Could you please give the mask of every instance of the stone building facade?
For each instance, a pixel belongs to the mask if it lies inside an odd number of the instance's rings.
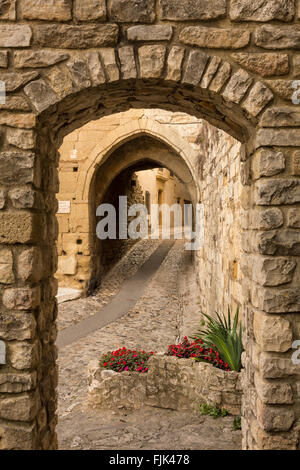
[[[296,80],[299,76],[299,0],[222,0],[210,1],[140,0],[60,0],[56,1],[24,0],[6,0],[0,6],[0,78],[5,84],[7,95],[0,107],[1,144],[0,160],[1,294],[0,337],[7,347],[6,364],[0,366],[0,447],[6,449],[52,449],[56,447],[56,392],[57,378],[55,341],[57,308],[55,300],[57,285],[52,277],[56,271],[57,205],[55,195],[58,191],[58,151],[64,136],[90,121],[132,108],[161,108],[202,118],[236,138],[241,144],[240,171],[243,187],[240,194],[242,261],[241,273],[233,266],[233,274],[241,277],[241,308],[244,328],[243,417],[244,449],[299,449],[300,391],[299,365],[292,363],[293,341],[300,338],[299,241],[300,228],[299,213],[300,196],[299,99]],[[182,171],[193,186],[196,201],[200,196],[197,172],[185,160],[186,152],[173,146],[175,173]],[[141,119],[139,133],[155,135],[155,127]],[[128,126],[128,137],[138,131]],[[213,189],[222,183],[213,178]],[[212,260],[203,258],[210,270]]]

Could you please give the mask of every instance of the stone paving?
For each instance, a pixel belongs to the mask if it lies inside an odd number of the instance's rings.
[[[199,307],[197,301],[195,279],[191,254],[185,250],[183,242],[177,241],[146,288],[143,295],[132,309],[126,315],[115,322],[60,350],[59,355],[60,376],[59,383],[59,416],[58,435],[60,448],[69,449],[239,449],[241,445],[241,432],[232,430],[233,417],[217,420],[206,417],[200,417],[197,413],[179,412],[149,408],[132,413],[101,411],[97,412],[88,410],[84,405],[86,392],[86,374],[88,362],[98,357],[104,352],[123,346],[164,351],[170,343],[177,341],[185,334],[191,334],[199,324]],[[108,276],[101,290],[93,297],[63,304],[59,308],[59,324],[61,328],[92,314],[95,309],[99,310],[99,302],[107,302],[120,288],[122,281],[137,271],[139,266],[151,255],[160,242],[156,241],[141,241],[132,249],[130,254],[117,265]],[[75,316],[72,321],[72,310]]]

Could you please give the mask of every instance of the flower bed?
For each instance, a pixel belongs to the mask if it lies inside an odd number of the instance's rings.
[[[100,360],[100,366],[107,369],[112,370],[119,373],[131,371],[142,373],[147,373],[148,371],[147,363],[149,359],[155,352],[147,352],[143,350],[131,350],[124,347],[115,351],[109,352],[103,355]]]
[[[174,356],[180,358],[193,358],[198,361],[207,362],[218,368],[226,371],[230,371],[230,368],[228,364],[222,360],[216,348],[206,348],[202,340],[200,339],[196,339],[193,341],[189,341],[187,337],[185,337],[183,342],[179,344],[175,345],[170,345],[168,349],[168,356]]]
[[[93,407],[115,409],[133,409],[140,408],[146,405],[177,410],[197,410],[200,403],[213,404],[225,408],[233,415],[241,415],[241,393],[240,374],[236,372],[223,370],[207,362],[197,362],[192,358],[186,359],[159,353],[150,356],[147,363],[148,372],[144,373],[129,371],[125,371],[121,373],[100,366],[99,361],[93,361],[89,364],[88,375],[88,404]]]

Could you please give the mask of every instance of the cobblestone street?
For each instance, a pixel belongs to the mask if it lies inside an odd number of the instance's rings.
[[[239,449],[241,445],[241,431],[232,431],[233,417],[221,418],[217,420],[194,413],[157,409],[148,407],[131,413],[121,411],[89,411],[84,405],[87,388],[86,383],[87,366],[90,360],[98,358],[103,353],[123,346],[148,350],[165,351],[168,345],[193,332],[199,325],[199,308],[192,256],[190,252],[186,251],[182,241],[177,240],[147,286],[143,294],[132,309],[120,319],[59,350],[59,420],[58,431],[59,445],[61,449]],[[140,267],[154,252],[161,241],[140,241],[130,251],[110,272],[103,281],[101,289],[92,297],[64,303],[59,306],[59,329],[63,330],[98,312],[121,288],[124,281],[137,273]]]

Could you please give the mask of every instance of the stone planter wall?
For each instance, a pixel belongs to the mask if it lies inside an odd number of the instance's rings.
[[[242,392],[240,378],[240,374],[235,372],[226,372],[205,363],[198,363],[191,359],[180,359],[162,354],[158,354],[149,359],[149,372],[145,374],[130,372],[119,373],[99,367],[99,361],[93,361],[89,364],[88,373],[88,405],[97,408],[124,409],[136,409],[146,405],[156,407],[178,410],[196,410],[201,403],[214,404],[226,408],[232,415],[239,415],[241,411],[241,400]]]

